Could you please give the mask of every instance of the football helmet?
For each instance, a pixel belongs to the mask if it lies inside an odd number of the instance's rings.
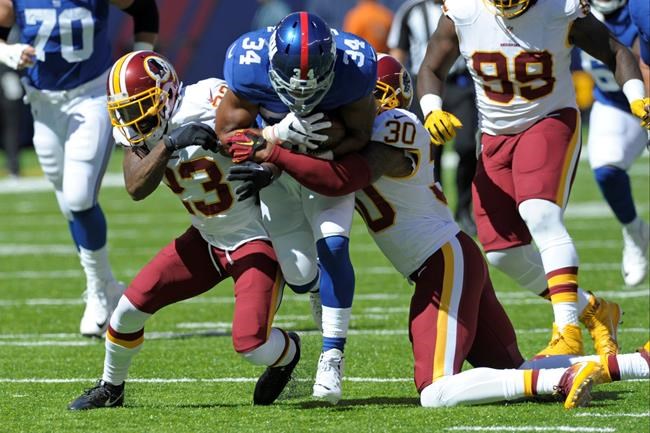
[[[495,8],[496,14],[503,17],[508,19],[516,17],[520,15],[526,11],[536,0],[485,0]]]
[[[413,89],[411,77],[409,73],[399,61],[390,55],[379,53],[377,59],[377,80],[374,92],[374,96],[378,104],[378,111],[380,112],[396,108],[409,109],[413,96]]]
[[[627,2],[627,0],[590,0],[590,3],[593,8],[599,12],[605,15],[610,14],[623,7]]]
[[[180,90],[181,85],[173,66],[164,56],[152,51],[136,51],[125,55],[115,62],[110,71],[107,83],[107,106],[112,125],[122,133],[131,145],[139,145],[144,144],[145,140],[156,141],[161,138],[172,115]]]
[[[289,14],[276,26],[270,38],[269,45],[269,79],[275,91],[283,103],[293,112],[299,115],[305,115],[312,111],[321,101],[331,86],[334,79],[334,68],[336,60],[336,44],[329,26],[317,15],[302,11]]]

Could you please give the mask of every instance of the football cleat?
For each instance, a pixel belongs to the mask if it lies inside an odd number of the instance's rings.
[[[572,409],[578,407],[586,407],[592,399],[591,390],[595,383],[604,383],[602,366],[598,363],[593,361],[585,361],[574,364],[566,369],[559,382],[555,387],[555,395],[561,396],[564,400],[564,409]]]
[[[84,410],[111,407],[123,406],[124,396],[124,382],[120,385],[113,385],[102,380],[99,380],[93,388],[88,389],[80,396],[68,405],[68,410]]]
[[[650,366],[650,339],[645,345],[637,349],[637,352],[641,354],[641,355],[646,361]]]
[[[646,278],[648,271],[648,249],[650,241],[650,229],[648,223],[637,217],[637,221],[628,225],[624,226],[622,230],[624,243],[622,263],[622,272],[624,281],[627,286],[635,286],[642,283]]]
[[[341,398],[342,394],[341,384],[342,380],[344,365],[344,354],[338,349],[332,349],[321,353],[318,364],[315,382],[313,388],[313,397],[325,400],[332,404],[337,404]]]
[[[301,354],[300,341],[300,337],[295,332],[289,332],[288,335],[294,342],[296,347],[296,352],[291,362],[285,366],[275,367],[267,367],[265,371],[260,377],[257,382],[254,390],[253,405],[270,405],[275,401],[284,389],[291,378],[291,375],[300,359]]]
[[[102,338],[109,324],[111,315],[124,291],[125,287],[122,283],[113,280],[101,287],[89,288],[85,291],[83,295],[86,305],[80,324],[80,332],[82,336],[89,337],[95,337]]]
[[[539,352],[534,358],[538,358],[559,355],[583,355],[584,352],[580,327],[576,325],[567,325],[560,331],[554,322],[553,327],[551,340],[546,348]]]
[[[617,341],[617,334],[618,326],[621,321],[622,310],[619,304],[602,299],[590,294],[589,303],[580,317],[580,321],[586,326],[593,340],[596,354],[601,355],[614,355],[618,353],[619,349]]]
[[[320,294],[320,290],[315,292],[309,292],[309,300],[313,319],[318,329],[318,330],[322,332],[322,302]]]

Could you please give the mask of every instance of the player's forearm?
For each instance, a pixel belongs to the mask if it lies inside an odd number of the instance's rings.
[[[637,59],[634,55],[628,48],[618,44],[615,53],[615,66],[614,73],[616,80],[621,87],[627,82],[635,79],[642,80],[642,76]]]
[[[370,135],[360,131],[344,137],[341,141],[333,150],[334,156],[340,156],[348,154],[352,152],[356,152],[362,149],[369,141]]]
[[[356,153],[348,154],[338,160],[332,161],[315,158],[304,154],[297,154],[275,145],[266,161],[274,164],[296,179],[301,184],[314,191],[324,195],[333,196],[342,196],[366,187],[371,183],[371,169],[363,157]]]
[[[164,145],[158,144],[152,151],[143,157],[138,156],[134,150],[129,148],[125,149],[125,155],[123,163],[124,178],[126,189],[133,200],[138,201],[143,199],[150,195],[159,185],[163,177],[170,155]]]
[[[155,0],[134,0],[131,4],[126,7],[122,7],[123,11],[132,17],[134,25],[134,50],[153,50],[156,42],[159,29],[159,15],[157,5]],[[123,6],[124,4],[117,6]]]

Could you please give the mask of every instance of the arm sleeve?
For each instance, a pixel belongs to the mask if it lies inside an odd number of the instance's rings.
[[[318,193],[329,196],[342,196],[366,187],[371,183],[371,170],[365,159],[357,153],[350,153],[334,161],[319,159],[303,154],[297,154],[276,145],[267,161],[273,163],[285,171],[306,187]]]
[[[158,33],[159,27],[159,15],[157,5],[155,0],[135,0],[130,6],[122,10],[133,17],[134,25],[134,35],[141,32]]]

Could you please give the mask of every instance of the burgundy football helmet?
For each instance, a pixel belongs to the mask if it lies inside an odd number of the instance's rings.
[[[396,108],[409,109],[413,96],[413,90],[412,81],[409,73],[399,61],[390,55],[379,53],[377,59],[377,80],[374,92],[375,98],[378,104],[378,111],[380,112]]]
[[[181,86],[173,66],[164,56],[152,51],[136,51],[125,55],[116,61],[110,71],[107,82],[108,110],[112,125],[118,128],[128,141],[133,145],[143,144],[146,139],[158,140],[162,135],[168,122],[172,116]]]

